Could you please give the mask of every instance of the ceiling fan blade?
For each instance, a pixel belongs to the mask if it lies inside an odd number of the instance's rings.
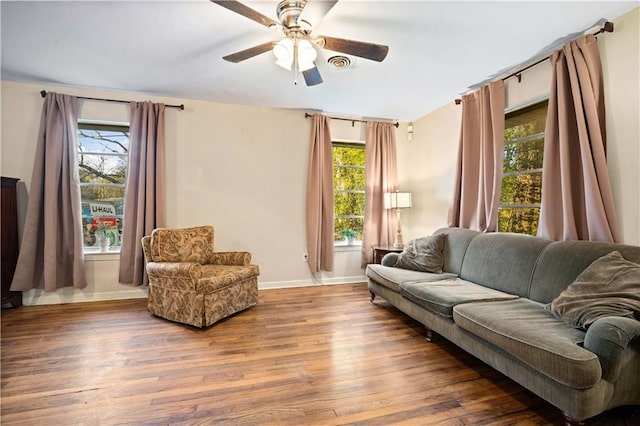
[[[230,10],[261,24],[267,27],[276,26],[280,24],[272,19],[243,4],[238,1],[234,0],[210,0],[212,2]]]
[[[322,1],[318,0],[309,0],[306,4],[299,18],[297,19],[307,21],[313,25],[317,25],[320,21],[333,7],[339,0]]]
[[[388,46],[370,43],[324,36],[319,36],[319,40],[323,39],[324,43],[320,42],[320,47],[338,52],[349,54],[367,59],[373,60],[381,63],[386,57],[389,49]]]
[[[237,63],[261,54],[271,50],[273,46],[274,42],[268,42],[231,54],[223,57],[223,59],[233,63]]]
[[[323,80],[321,76],[317,67],[318,66],[315,66],[309,70],[303,71],[303,75],[307,86],[314,86],[323,83]]]

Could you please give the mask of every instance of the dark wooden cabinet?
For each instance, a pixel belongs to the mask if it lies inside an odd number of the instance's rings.
[[[382,258],[388,253],[400,253],[404,250],[400,248],[395,248],[391,246],[373,246],[373,263],[378,264],[382,263]]]
[[[11,292],[10,288],[17,262],[19,245],[18,236],[17,213],[16,186],[19,179],[3,177],[1,179],[1,209],[0,213],[1,227],[0,233],[1,245],[1,307],[16,307],[22,305],[22,292]]]

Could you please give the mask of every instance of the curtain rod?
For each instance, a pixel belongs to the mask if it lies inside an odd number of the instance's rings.
[[[337,120],[347,121],[351,121],[352,122],[352,126],[353,128],[355,122],[360,122],[365,123],[369,122],[367,120],[353,119],[338,117],[333,117],[329,116],[329,118]],[[397,128],[399,127],[399,123],[397,122],[390,123]],[[306,113],[305,114],[305,118],[313,117],[312,116],[312,114]]]
[[[81,99],[99,101],[113,102],[120,103],[129,103],[133,101],[120,100],[116,99],[98,98],[92,97],[76,96],[76,98]],[[184,104],[180,104],[182,105],[165,105],[165,107],[170,108],[176,108],[181,110],[185,110]],[[45,97],[47,93],[46,90],[42,90],[40,93],[43,98]]]
[[[500,80],[504,81],[515,76],[520,84],[522,76],[521,73],[545,61],[550,59],[550,55],[543,57],[537,61],[526,66],[506,76]],[[603,33],[608,32],[610,33],[614,31],[614,26],[613,22],[607,21],[597,32],[593,33],[594,36]],[[462,100],[458,98],[459,99],[455,99],[455,104],[460,105]]]

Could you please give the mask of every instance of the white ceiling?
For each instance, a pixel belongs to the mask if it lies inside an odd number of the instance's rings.
[[[255,45],[281,38],[281,34],[206,0],[188,1],[75,1],[63,2],[3,1],[1,5],[1,75],[3,80],[46,83],[68,86],[86,87],[228,103],[285,108],[321,110],[328,113],[412,121],[451,101],[470,86],[503,69],[524,61],[558,38],[587,28],[601,18],[613,19],[638,6],[639,1],[536,1],[526,2],[504,1],[366,1],[340,0],[314,29],[313,33],[389,45],[389,54],[382,64],[358,58],[354,66],[347,70],[330,69],[326,61],[334,52],[320,51],[317,63],[325,84],[306,88],[303,79],[294,87],[292,73],[275,65],[273,54],[269,52],[237,64],[222,61],[223,56]],[[243,2],[274,20],[277,0]]]

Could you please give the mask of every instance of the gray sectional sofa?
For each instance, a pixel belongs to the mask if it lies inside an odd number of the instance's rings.
[[[434,232],[446,234],[443,251],[444,265],[442,273],[422,272],[394,267],[398,254],[388,253],[381,265],[369,264],[366,271],[372,303],[377,295],[426,326],[428,341],[433,331],[449,340],[560,409],[564,414],[568,424],[576,424],[616,406],[640,404],[640,323],[638,319],[613,316],[600,318],[586,330],[571,327],[543,307],[559,295],[586,268],[595,260],[615,250],[631,262],[640,263],[640,247],[627,245],[580,241],[570,242],[555,242],[523,235],[500,233],[482,233],[460,228],[445,228]]]

